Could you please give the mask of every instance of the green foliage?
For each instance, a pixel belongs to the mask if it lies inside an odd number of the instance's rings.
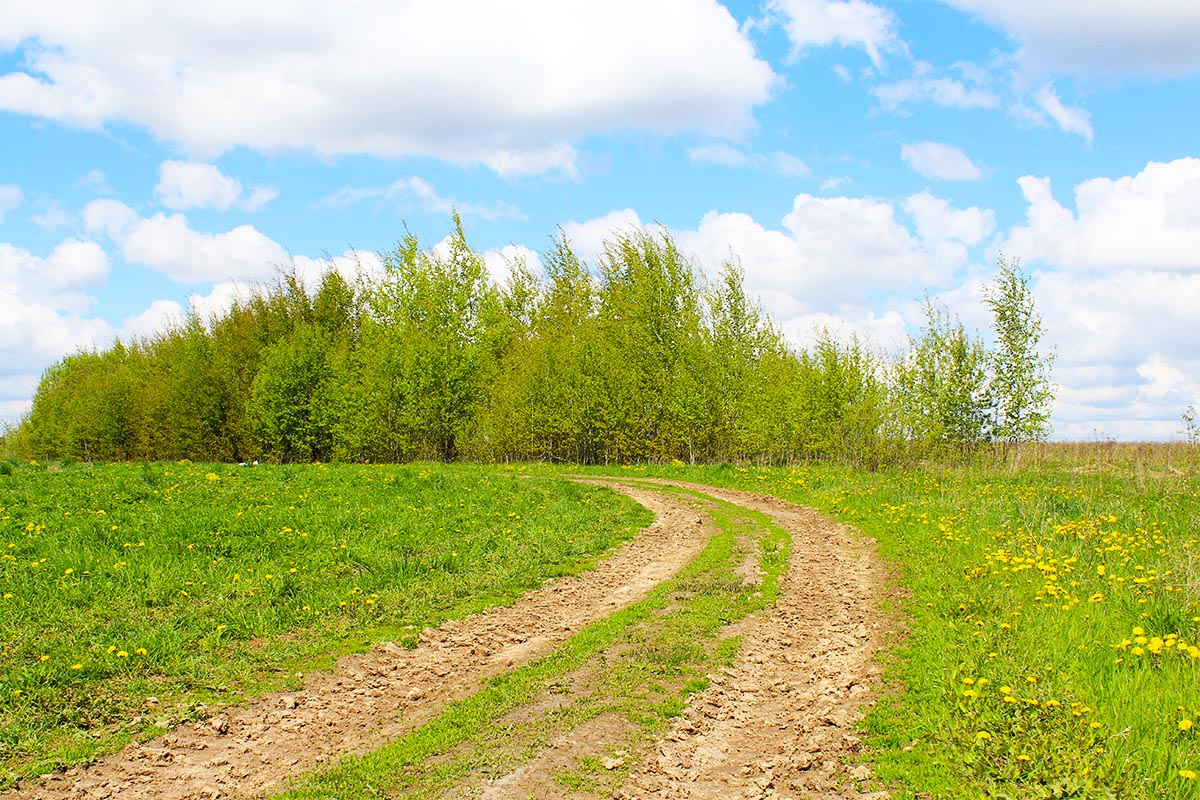
[[[925,306],[926,324],[920,335],[912,341],[908,353],[896,364],[895,385],[907,437],[912,442],[933,449],[946,446],[959,450],[966,457],[978,443],[990,438],[991,403],[989,366],[991,358],[981,341],[968,335],[962,323],[927,300]]]
[[[890,361],[858,337],[842,340],[825,330],[808,350],[797,351],[747,293],[742,266],[732,258],[709,285],[664,228],[614,231],[594,265],[583,263],[560,232],[542,258],[544,275],[516,260],[502,286],[494,285],[456,215],[450,237],[428,250],[410,232],[382,258],[383,274],[349,280],[330,269],[313,288],[289,271],[208,321],[192,312],[183,323],[151,339],[71,355],[46,371],[27,421],[5,436],[5,447],[26,458],[143,459],[400,462],[416,459],[595,463],[666,462],[792,463],[832,458],[871,468],[909,458],[971,458],[979,444],[998,438],[1011,445],[1046,438],[1050,360],[1037,354],[1042,332],[1025,276],[1005,260],[987,298],[996,320],[996,350],[990,352],[955,319],[926,303],[926,326],[904,354]]]
[[[1000,258],[998,263],[999,273],[995,283],[988,287],[985,297],[993,315],[993,327],[996,338],[992,385],[995,402],[995,437],[1016,447],[1018,455],[1021,442],[1044,441],[1050,433],[1049,421],[1050,406],[1054,398],[1054,389],[1049,377],[1053,356],[1039,353],[1039,347],[1044,331],[1026,275],[1020,270],[1019,261]]]

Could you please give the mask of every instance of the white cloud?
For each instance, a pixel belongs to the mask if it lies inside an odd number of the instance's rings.
[[[174,210],[185,210],[191,208],[208,208],[227,209],[236,204],[248,211],[259,210],[277,196],[277,191],[268,187],[257,187],[244,199],[241,181],[224,175],[214,164],[168,160],[160,164],[160,180],[153,191],[163,205]]]
[[[416,209],[424,213],[448,215],[455,211],[464,217],[476,217],[491,221],[502,219],[525,219],[527,215],[519,208],[507,202],[487,203],[473,202],[444,197],[427,181],[415,175],[400,178],[385,186],[363,187],[345,187],[320,202],[325,205],[345,206],[370,199],[393,201]]]
[[[80,178],[76,183],[77,187],[90,189],[101,194],[112,194],[113,190],[109,184],[106,174],[101,170],[97,168],[91,170]]]
[[[114,329],[104,321],[83,316],[83,311],[95,302],[83,291],[103,281],[109,270],[107,256],[93,243],[67,239],[42,258],[14,245],[0,243],[0,383],[7,387],[1,415],[12,422],[28,408],[28,393],[21,397],[14,386],[23,386],[28,376],[39,374],[45,365],[83,347],[100,347],[111,341]]]
[[[694,163],[706,163],[729,167],[741,166],[747,163],[748,158],[745,153],[725,143],[714,143],[695,147],[688,149],[688,159]]]
[[[57,201],[52,200],[42,202],[41,205],[44,210],[40,213],[31,216],[31,221],[45,230],[52,231],[69,226],[73,223],[74,219],[71,214],[63,209]]]
[[[793,46],[793,57],[799,57],[806,48],[836,45],[862,48],[876,67],[881,66],[881,53],[901,51],[905,48],[896,31],[896,18],[887,8],[860,0],[770,0],[767,8],[783,17],[783,23]]]
[[[84,218],[89,231],[106,233],[120,245],[126,261],[148,266],[181,283],[205,283],[222,280],[262,280],[289,263],[288,254],[281,246],[249,225],[242,225],[224,233],[208,234],[192,230],[183,214],[166,215],[159,213],[149,218],[141,218],[135,211],[116,200],[97,200],[85,207]]]
[[[85,291],[103,284],[111,268],[108,257],[97,244],[73,239],[60,242],[46,257],[39,257],[21,248],[0,242],[0,289],[23,303],[32,303],[56,311],[61,310],[77,312],[93,304],[94,300]]]
[[[2,43],[25,59],[29,71],[0,75],[0,108],[95,129],[114,120],[144,126],[159,138],[180,143],[193,156],[208,158],[240,145],[263,151],[309,149],[325,155],[364,153],[385,157],[424,155],[460,163],[481,162],[504,174],[574,171],[575,143],[589,135],[630,129],[671,135],[687,131],[736,136],[751,128],[753,107],[767,101],[778,79],[726,8],[714,0],[665,0],[649,4],[633,0],[530,0],[518,4],[472,3],[466,25],[461,7],[433,0],[398,3],[382,0],[332,5],[271,1],[225,5],[220,13],[190,5],[151,6],[134,2],[45,4],[30,2],[8,3],[0,14]],[[137,47],[128,46],[128,31],[139,31]]]
[[[973,207],[959,210],[951,208],[949,201],[935,196],[926,191],[909,197],[905,202],[905,210],[911,214],[916,222],[918,236],[925,241],[934,242],[949,240],[956,240],[971,246],[978,244],[995,230],[995,219],[994,212]]]
[[[885,110],[892,111],[908,103],[919,102],[930,102],[938,106],[963,109],[994,108],[999,106],[1000,99],[990,86],[991,74],[971,63],[959,62],[951,67],[960,77],[947,77],[929,63],[917,60],[913,64],[913,77],[890,83],[877,85],[870,90]]]
[[[252,212],[260,210],[263,208],[278,196],[278,190],[272,187],[261,186],[257,186],[244,198],[240,204],[244,210]]]
[[[186,317],[186,310],[177,302],[170,300],[154,300],[144,311],[126,318],[122,323],[121,327],[124,337],[129,340],[142,339],[149,339],[173,327],[181,325]]]
[[[1052,83],[1047,83],[1036,93],[1035,99],[1040,109],[1046,113],[1057,125],[1063,132],[1081,135],[1090,145],[1094,139],[1094,133],[1089,114],[1084,109],[1068,108],[1062,103],[1055,91]]]
[[[19,186],[14,184],[0,184],[0,222],[2,222],[6,215],[20,205],[23,201],[23,194]]]
[[[613,211],[594,219],[583,222],[565,222],[561,227],[574,253],[586,263],[594,265],[598,257],[602,253],[604,242],[615,232],[626,232],[642,228],[643,224],[639,216],[634,210],[628,208],[621,210]]]
[[[1200,5],[1186,0],[1145,0],[1141,2],[1096,2],[1092,0],[1045,0],[1036,3],[1007,0],[942,0],[1005,30],[1020,46],[1018,59],[1029,73],[1036,75],[1057,72],[1146,75],[1156,77],[1180,77],[1196,73],[1200,68],[1200,49],[1197,45],[1197,32],[1200,28]]]
[[[916,172],[926,177],[945,180],[975,180],[982,177],[982,172],[961,149],[948,144],[926,141],[913,144],[904,144],[901,149],[902,158]]]
[[[713,276],[730,256],[739,258],[747,274],[747,285],[760,293],[768,310],[782,321],[816,313],[832,313],[848,304],[864,306],[859,316],[865,318],[865,297],[875,291],[912,291],[919,285],[944,285],[967,260],[967,242],[992,222],[990,213],[974,209],[958,210],[931,196],[921,196],[921,219],[927,232],[937,233],[936,238],[916,235],[897,220],[891,204],[869,198],[821,198],[802,193],[795,198],[791,212],[782,220],[782,230],[767,229],[747,214],[708,212],[695,230],[675,231],[680,247],[694,255],[708,276]]]
[[[212,208],[227,209],[235,203],[242,194],[242,187],[239,181],[224,175],[218,168],[210,164],[169,160],[160,164],[160,179],[154,190],[161,203],[170,209],[181,210],[192,208]]]
[[[1200,158],[1186,158],[1166,163],[1150,162],[1141,173],[1116,179],[1096,178],[1075,185],[1075,213],[1064,207],[1052,196],[1050,179],[1025,176],[1018,181],[1027,204],[1026,224],[1011,230],[1002,248],[1011,256],[1040,260],[1067,269],[1117,269],[1200,270]]]
[[[810,176],[811,170],[805,161],[799,158],[786,152],[780,151],[776,151],[774,158],[774,162],[777,172],[786,176],[800,178]]]

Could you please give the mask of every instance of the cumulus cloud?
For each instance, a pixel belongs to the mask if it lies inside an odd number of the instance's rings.
[[[208,208],[227,209],[236,204],[247,210],[259,210],[277,195],[277,191],[268,187],[257,187],[244,197],[242,184],[239,180],[226,176],[213,164],[167,160],[160,165],[160,180],[153,191],[163,205],[174,210],[184,210],[192,208]]]
[[[1053,197],[1050,179],[1024,175],[1018,182],[1028,205],[1025,224],[1010,231],[1002,247],[1006,253],[1031,260],[1038,259],[1066,269],[1085,270],[1133,268],[1157,270],[1200,270],[1200,158],[1187,158],[1165,163],[1151,162],[1137,175],[1118,178],[1093,178],[1075,186],[1075,211],[1068,210]]]
[[[149,6],[135,2],[47,4],[17,0],[0,11],[0,46],[20,52],[27,69],[0,75],[0,108],[94,129],[115,120],[146,127],[157,137],[181,144],[191,155],[208,158],[240,145],[264,151],[307,149],[326,155],[365,153],[383,157],[429,156],[459,163],[482,162],[502,174],[573,172],[577,142],[592,134],[631,129],[670,135],[687,131],[736,136],[751,127],[753,108],[767,100],[778,79],[726,8],[715,0],[665,0],[649,4],[628,0],[600,4],[583,0],[533,0],[516,4],[475,3],[465,25],[461,7],[433,0],[398,3],[381,0],[335,5],[306,2],[301,10],[285,0],[227,5],[219,14],[190,5]],[[136,48],[127,46],[129,31],[139,31]]]
[[[604,242],[615,232],[625,232],[641,228],[643,224],[638,214],[632,209],[627,208],[609,212],[603,216],[582,222],[571,221],[563,224],[561,228],[575,254],[584,261],[590,264],[595,264],[598,257],[603,251]]]
[[[249,225],[242,225],[224,233],[210,234],[196,231],[190,227],[184,215],[159,213],[144,219],[135,211],[117,200],[96,200],[84,208],[83,216],[89,232],[106,234],[121,246],[125,260],[147,266],[180,283],[207,283],[224,279],[261,280],[288,264],[288,254],[280,245]]]
[[[105,252],[93,242],[68,239],[58,244],[46,257],[40,257],[22,248],[0,242],[0,289],[23,303],[35,303],[56,311],[80,312],[95,302],[86,292],[104,283],[112,267]]]
[[[464,217],[476,217],[491,221],[502,219],[525,219],[526,215],[520,208],[507,202],[481,203],[443,197],[431,183],[419,177],[406,175],[385,186],[355,187],[344,187],[320,202],[320,204],[334,206],[347,206],[366,200],[386,200],[427,213],[445,216],[455,212]]]
[[[1182,0],[1147,0],[1143,2],[1095,2],[1091,0],[1047,0],[1035,3],[1006,0],[942,0],[1006,31],[1019,44],[1018,59],[1027,71],[1034,74],[1065,72],[1097,74],[1125,74],[1158,77],[1183,77],[1200,71],[1200,49],[1197,45],[1197,32],[1200,28],[1200,5]]]
[[[916,172],[926,177],[945,180],[976,180],[982,177],[982,172],[960,148],[948,144],[926,141],[917,143],[903,145],[901,149],[902,158]]]
[[[44,257],[7,243],[0,243],[0,418],[15,422],[28,408],[28,401],[36,384],[36,377],[47,364],[82,347],[100,347],[110,342],[115,331],[107,322],[86,316],[85,311],[95,300],[84,291],[102,282],[109,272],[108,259],[100,248],[93,243],[70,239],[61,243]]]
[[[904,46],[896,31],[896,18],[887,8],[862,0],[770,0],[767,8],[781,18],[793,47],[792,55],[799,58],[807,48],[835,45],[862,48],[877,68],[881,65],[882,53],[903,51]]]
[[[956,240],[968,245],[977,245],[995,229],[994,211],[972,207],[965,209],[953,209],[947,199],[938,198],[927,191],[908,197],[903,207],[913,216],[916,223],[918,236],[928,242]]]

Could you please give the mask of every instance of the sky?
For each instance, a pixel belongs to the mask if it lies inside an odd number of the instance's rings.
[[[211,316],[288,266],[311,278],[328,269],[374,271],[408,229],[430,248],[449,233],[454,210],[498,282],[516,257],[534,266],[560,228],[579,255],[593,262],[606,236],[640,225],[662,225],[708,276],[733,257],[744,267],[747,286],[798,347],[822,329],[868,337],[881,352],[898,352],[920,328],[927,296],[985,335],[991,318],[982,297],[999,258],[1018,259],[1028,275],[1054,361],[1053,439],[1169,440],[1183,438],[1183,410],[1200,402],[1200,4],[1190,0],[773,0],[721,3],[714,0],[394,0],[171,3],[7,0],[0,6],[0,421],[19,422],[45,369],[68,353],[155,334],[193,308]]]

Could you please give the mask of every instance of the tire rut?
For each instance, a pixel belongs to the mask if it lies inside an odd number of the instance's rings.
[[[843,762],[862,749],[854,726],[879,690],[881,668],[873,659],[897,623],[880,613],[875,605],[888,586],[886,571],[871,549],[871,541],[809,509],[768,496],[675,483],[765,514],[792,536],[788,569],[777,605],[742,623],[742,644],[735,664],[712,677],[708,688],[693,698],[651,757],[635,770],[617,796],[623,800],[705,798],[887,798],[889,793],[858,791],[870,776],[869,766],[846,767]]]
[[[301,691],[265,695],[222,711],[204,722],[186,724],[152,741],[130,745],[114,755],[45,778],[36,785],[0,795],[7,800],[59,800],[63,798],[192,800],[258,796],[282,790],[290,777],[335,761],[340,755],[368,752],[400,736],[435,716],[449,702],[475,692],[483,681],[545,655],[579,629],[641,599],[654,586],[678,572],[698,554],[715,529],[694,504],[644,489],[621,489],[655,513],[655,522],[593,569],[578,576],[554,579],[508,606],[498,607],[424,631],[415,650],[384,643],[366,653],[340,658],[333,672],[307,674]]]

